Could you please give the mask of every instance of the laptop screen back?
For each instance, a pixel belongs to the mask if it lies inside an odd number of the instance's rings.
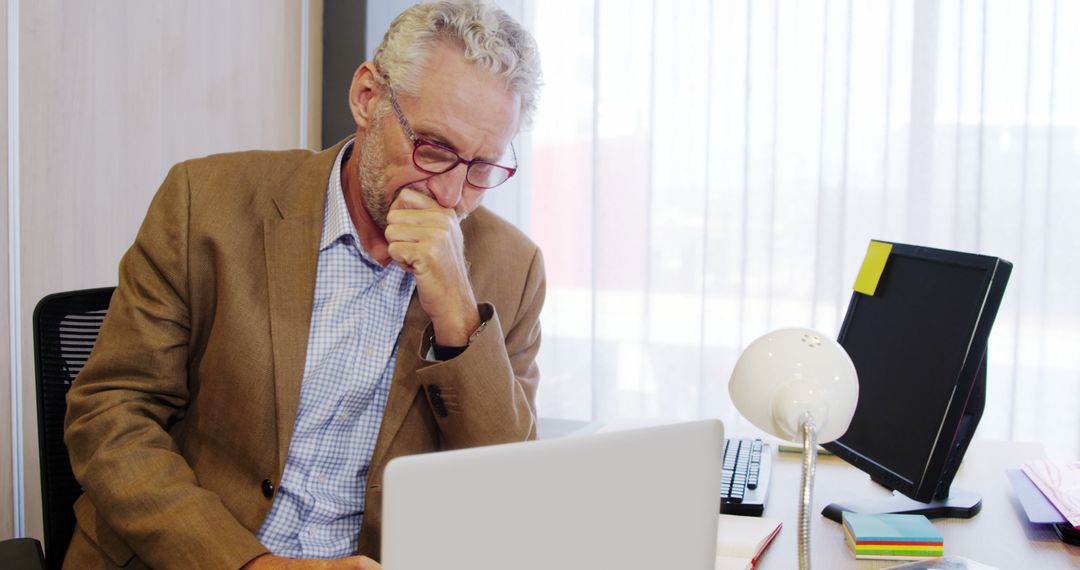
[[[528,570],[617,568],[623,570],[670,568],[707,570],[714,567],[724,429],[718,419],[648,428],[397,458],[388,465],[384,479],[382,564],[386,570],[468,569],[473,570]]]

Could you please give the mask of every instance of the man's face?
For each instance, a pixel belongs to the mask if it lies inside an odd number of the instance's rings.
[[[466,160],[477,159],[505,164],[510,143],[519,123],[519,98],[507,89],[503,82],[486,71],[475,68],[465,60],[460,48],[436,45],[422,73],[418,93],[413,95],[398,94],[398,101],[402,112],[417,137],[449,148]],[[413,145],[389,107],[389,93],[384,89],[380,95],[380,110],[360,142],[359,178],[364,205],[376,226],[386,229],[386,216],[398,194],[405,188],[412,188],[433,198],[443,207],[453,209],[462,220],[480,205],[484,191],[465,182],[466,164],[460,164],[448,172],[433,175],[416,168],[412,157]]]

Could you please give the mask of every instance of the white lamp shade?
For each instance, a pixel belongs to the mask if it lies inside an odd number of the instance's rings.
[[[743,352],[736,364],[729,385],[729,392],[738,411],[756,427],[789,441],[801,442],[800,418],[808,411],[813,417],[819,443],[826,443],[842,436],[850,424],[858,400],[858,383],[856,370],[848,354],[836,341],[811,329],[789,328],[771,332],[753,341]]]

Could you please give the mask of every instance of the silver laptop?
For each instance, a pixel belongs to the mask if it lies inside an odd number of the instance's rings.
[[[722,423],[717,419],[664,426],[403,457],[389,462],[384,476],[382,563],[385,570],[604,570],[670,569],[705,570],[714,568],[724,438]]]

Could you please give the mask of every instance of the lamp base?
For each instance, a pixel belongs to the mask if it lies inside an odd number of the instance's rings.
[[[913,500],[895,491],[891,497],[880,499],[867,499],[842,503],[832,503],[825,507],[822,512],[825,517],[838,523],[842,522],[842,512],[846,511],[867,514],[883,514],[887,513],[910,514],[922,514],[929,518],[972,518],[981,511],[981,495],[975,492],[953,488],[947,498],[924,503]]]

